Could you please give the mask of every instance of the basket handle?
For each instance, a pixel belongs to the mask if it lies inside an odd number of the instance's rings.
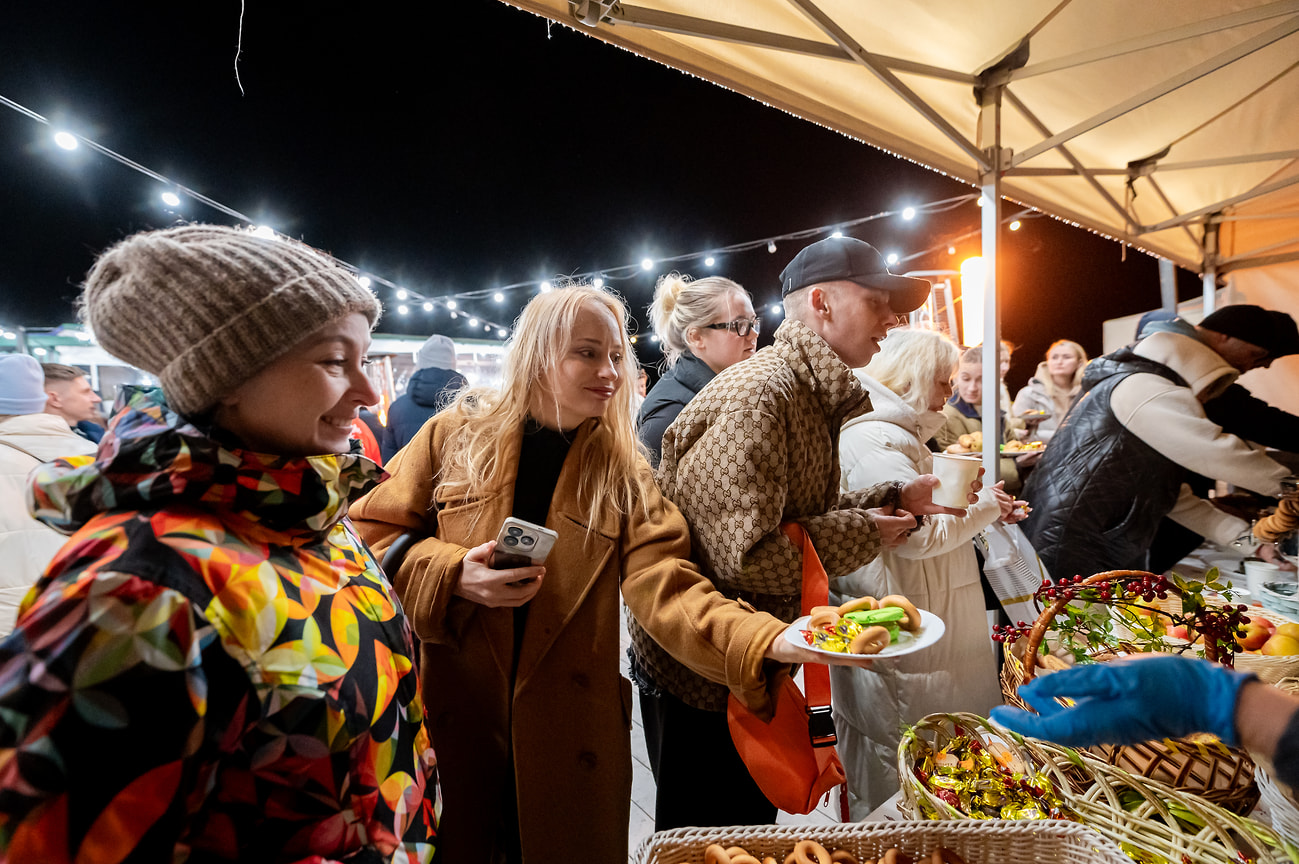
[[[1035,678],[1036,659],[1038,651],[1051,623],[1059,612],[1070,602],[1070,598],[1060,597],[1044,608],[1034,623],[1029,635],[1023,659],[1023,685]],[[1116,583],[1146,576],[1158,576],[1147,571],[1133,570],[1112,570],[1095,574],[1074,585],[1078,587],[1088,587],[1106,583]],[[1206,638],[1205,650],[1206,658],[1212,661],[1218,660],[1216,647]],[[1175,585],[1169,585],[1168,591],[1180,596],[1182,592]]]

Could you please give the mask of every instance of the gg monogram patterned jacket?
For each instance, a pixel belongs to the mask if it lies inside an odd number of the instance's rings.
[[[806,528],[830,578],[844,576],[874,559],[881,550],[880,534],[866,509],[899,503],[900,481],[841,494],[838,437],[843,422],[870,411],[870,400],[857,379],[825,341],[803,323],[790,320],[776,331],[774,344],[719,374],[684,409],[665,434],[657,478],[664,495],[679,507],[690,524],[694,558],[719,591],[788,622],[798,616],[801,593],[801,553],[778,529],[782,521],[795,520]],[[663,689],[689,705],[704,710],[725,711],[727,690],[690,672],[650,639],[632,619],[633,672],[643,689]]]

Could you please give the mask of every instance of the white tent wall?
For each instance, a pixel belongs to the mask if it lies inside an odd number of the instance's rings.
[[[1291,264],[1299,259],[1299,23],[1299,0],[804,0],[507,0],[512,4],[978,186],[998,185],[1003,196],[1210,276],[1252,274],[1239,289],[1250,299],[1281,309],[1299,288]],[[1289,362],[1257,383],[1258,391],[1293,405]],[[988,124],[975,94],[995,89],[1002,99],[997,124]],[[989,313],[996,309],[995,264],[988,279]],[[996,340],[997,318],[988,314],[984,339]],[[995,435],[985,435],[985,460],[995,457]],[[616,81],[600,92],[616,97]]]

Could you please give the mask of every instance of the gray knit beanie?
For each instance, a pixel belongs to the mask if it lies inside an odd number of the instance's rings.
[[[105,350],[131,365],[157,375],[171,406],[184,415],[200,415],[322,325],[349,313],[362,313],[373,327],[381,311],[377,298],[328,255],[291,239],[258,237],[246,230],[197,224],[136,234],[101,254],[88,275],[82,300],[82,315]]]
[[[423,343],[417,353],[416,360],[416,369],[437,368],[451,370],[456,370],[456,345],[449,337],[439,334],[433,334]]]

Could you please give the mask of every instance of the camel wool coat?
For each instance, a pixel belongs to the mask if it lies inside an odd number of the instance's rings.
[[[459,500],[434,496],[447,436],[459,421],[448,411],[432,419],[386,468],[394,476],[354,505],[349,516],[378,557],[405,531],[428,537],[412,546],[398,570],[390,575],[421,643],[421,670],[428,724],[438,757],[444,807],[438,838],[444,864],[487,861],[513,756],[522,851],[525,861],[626,861],[631,779],[631,685],[620,673],[620,596],[643,627],[697,673],[728,685],[733,693],[758,713],[770,711],[763,653],[786,625],[721,596],[690,561],[689,531],[679,511],[658,493],[648,464],[639,460],[647,518],[639,509],[624,518],[611,513],[588,528],[578,490],[583,457],[601,421],[588,419],[577,431],[556,486],[546,526],[558,533],[540,590],[531,602],[512,693],[510,689],[514,619],[512,608],[485,608],[453,594],[467,550],[494,538],[512,508],[516,461],[482,496]],[[518,453],[522,426],[510,431],[509,452]]]

